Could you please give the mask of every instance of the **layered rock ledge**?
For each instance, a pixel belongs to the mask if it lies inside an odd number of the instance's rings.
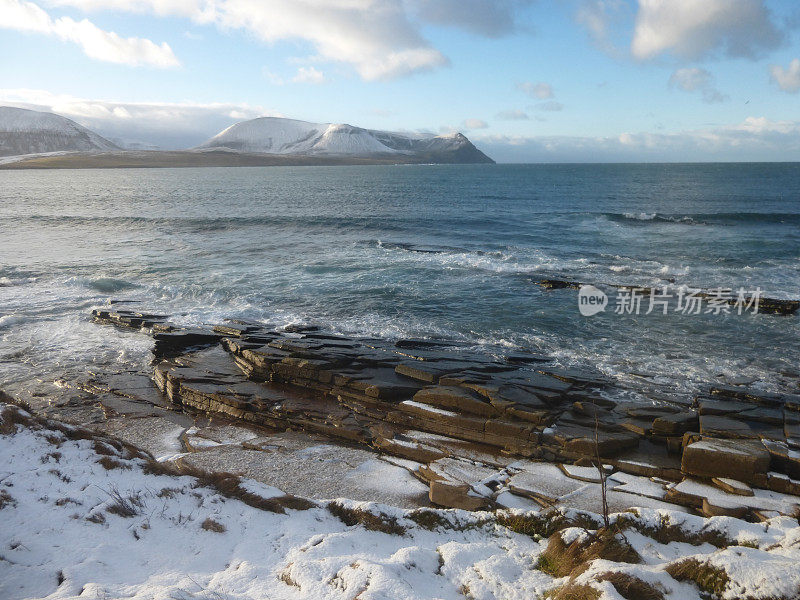
[[[800,498],[800,395],[769,395],[741,386],[711,385],[698,397],[662,399],[647,406],[608,400],[615,383],[599,373],[558,368],[547,356],[520,351],[495,358],[449,342],[350,338],[327,333],[315,327],[270,328],[255,324],[230,322],[205,329],[184,329],[171,324],[167,317],[115,306],[92,311],[95,322],[146,331],[155,338],[153,380],[170,405],[192,414],[214,414],[264,430],[264,436],[241,444],[253,450],[268,446],[274,432],[302,431],[324,436],[345,448],[361,448],[395,460],[427,485],[431,503],[456,508],[565,506],[597,510],[601,490],[599,464],[607,475],[608,499],[613,511],[635,505],[655,508],[675,506],[709,515],[731,515],[755,520],[796,512]],[[202,431],[194,443],[186,438],[186,449],[202,451]]]

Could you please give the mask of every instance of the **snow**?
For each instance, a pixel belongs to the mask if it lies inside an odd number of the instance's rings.
[[[70,151],[106,151],[119,149],[113,143],[69,119],[55,114],[11,107],[0,107],[0,156],[16,156],[34,154],[49,154]]]
[[[227,149],[244,152],[279,154],[306,155],[372,156],[377,155],[408,154],[419,152],[454,150],[468,142],[461,134],[442,136],[435,136],[431,134],[399,133],[364,129],[345,124],[317,123],[274,117],[264,117],[234,124],[200,145],[196,150]]]
[[[418,402],[412,400],[408,400],[400,403],[400,405],[405,406],[413,407],[419,409],[429,412],[449,416],[458,416],[457,413],[434,407],[430,405]]]
[[[0,598],[92,599],[105,598],[216,600],[286,599],[441,600],[531,600],[568,581],[555,579],[535,567],[547,542],[513,532],[495,523],[492,513],[433,509],[447,525],[429,531],[410,519],[410,511],[376,503],[338,500],[344,507],[395,520],[406,532],[390,533],[368,530],[362,525],[347,526],[327,509],[325,500],[310,502],[310,508],[279,513],[260,510],[198,484],[193,477],[145,472],[146,459],[120,451],[113,458],[117,466],[109,470],[99,463],[111,449],[92,440],[74,440],[49,425],[17,425],[13,434],[3,422],[0,435],[0,537],[4,545],[0,562]],[[680,542],[659,543],[634,529],[623,530],[625,537],[643,559],[640,565],[598,560],[574,580],[601,590],[603,600],[621,598],[610,583],[597,581],[600,574],[610,571],[623,572],[657,585],[668,600],[700,600],[699,589],[690,582],[676,582],[663,569],[672,562],[689,556],[724,569],[731,580],[722,598],[794,598],[800,586],[800,526],[795,518],[777,517],[759,524],[728,517],[705,518],[672,510],[640,508],[617,514],[647,527],[675,526],[690,534],[708,530],[722,532],[735,543],[726,548]],[[394,476],[384,469],[408,470],[377,458],[359,467],[364,478],[379,479]],[[247,493],[280,500],[281,489],[243,478],[239,484]],[[557,533],[569,542],[584,539],[592,530],[566,528]],[[131,498],[133,513],[125,517],[113,508],[120,498]],[[481,465],[472,465],[465,477],[472,479],[486,474]],[[497,500],[521,501],[504,489]],[[567,518],[579,516],[575,509],[559,509]],[[311,454],[323,456],[324,446],[312,447]],[[0,403],[0,415],[11,410]],[[511,510],[511,514],[526,516],[525,511]]]

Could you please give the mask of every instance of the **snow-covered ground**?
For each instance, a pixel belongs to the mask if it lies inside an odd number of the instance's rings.
[[[279,490],[248,479],[200,477],[172,474],[135,448],[50,421],[41,421],[12,406],[0,405],[0,598],[163,599],[243,600],[248,599],[533,599],[550,592],[569,599],[569,590],[589,585],[591,597],[615,600],[634,597],[624,583],[637,580],[667,599],[700,599],[700,591],[684,561],[689,556],[715,577],[701,581],[713,598],[800,598],[800,527],[795,519],[781,516],[758,525],[723,516],[709,519],[669,510],[637,509],[611,517],[618,523],[612,534],[631,547],[636,558],[633,564],[599,558],[563,577],[552,576],[554,539],[573,549],[600,537],[598,516],[565,509],[544,519],[539,514],[508,511],[498,513],[419,509],[412,511],[372,503],[309,501],[286,496]],[[549,541],[533,530],[560,521]]]

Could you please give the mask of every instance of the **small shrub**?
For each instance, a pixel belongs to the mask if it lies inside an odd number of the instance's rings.
[[[106,522],[105,516],[101,513],[96,513],[86,518],[87,521],[98,524],[102,524]]]
[[[124,518],[130,518],[139,514],[142,506],[141,500],[138,494],[125,497],[117,490],[113,489],[110,495],[114,501],[110,506],[106,508],[106,512],[117,515]]]
[[[218,533],[223,533],[226,531],[226,527],[222,524],[209,517],[204,520],[201,525],[201,528],[207,531]]]
[[[703,593],[719,597],[723,594],[730,580],[727,572],[723,569],[693,558],[687,558],[671,564],[666,567],[665,571],[672,577],[678,581],[693,581]]]
[[[627,600],[663,600],[664,596],[661,591],[651,584],[641,579],[626,573],[618,572],[606,572],[594,578],[598,581],[606,581],[611,583],[617,591],[617,593]]]
[[[337,502],[331,502],[327,506],[330,513],[348,526],[362,525],[366,529],[374,531],[378,531],[393,535],[402,535],[407,531],[404,527],[398,524],[397,519],[384,514],[375,514],[369,511],[359,508],[349,508]]]

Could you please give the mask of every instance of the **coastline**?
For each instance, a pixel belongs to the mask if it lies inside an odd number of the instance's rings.
[[[458,160],[457,156],[441,156],[434,153],[428,154],[419,153],[412,155],[395,154],[365,158],[345,156],[323,156],[263,154],[218,150],[193,151],[189,150],[170,151],[115,151],[92,153],[66,153],[46,156],[22,157],[12,162],[0,162],[0,170],[53,169],[100,169],[155,168],[222,167],[297,166],[389,165],[410,164],[493,164],[493,161]]]
[[[672,394],[651,395],[651,405],[608,399],[615,384],[598,373],[555,368],[547,356],[517,351],[494,359],[448,342],[366,340],[333,335],[314,327],[292,327],[279,331],[248,324],[227,323],[189,329],[173,326],[165,316],[147,313],[137,306],[119,302],[93,312],[95,323],[140,332],[154,338],[152,372],[94,374],[81,380],[61,382],[67,390],[87,398],[44,407],[47,413],[125,437],[156,455],[215,470],[238,471],[290,492],[313,496],[343,485],[348,497],[411,506],[435,505],[462,509],[563,507],[597,509],[597,455],[616,481],[610,493],[612,510],[623,510],[632,497],[649,507],[687,510],[708,516],[725,515],[758,521],[778,511],[790,515],[800,500],[800,396],[765,394],[742,385],[710,384],[706,392],[695,397]],[[284,474],[300,467],[308,457],[285,462],[269,448],[301,453],[321,442],[343,462],[380,461],[405,469],[410,497],[396,494],[403,486],[364,489],[336,469],[311,481],[297,482]],[[731,491],[728,480],[738,481],[752,497]]]

